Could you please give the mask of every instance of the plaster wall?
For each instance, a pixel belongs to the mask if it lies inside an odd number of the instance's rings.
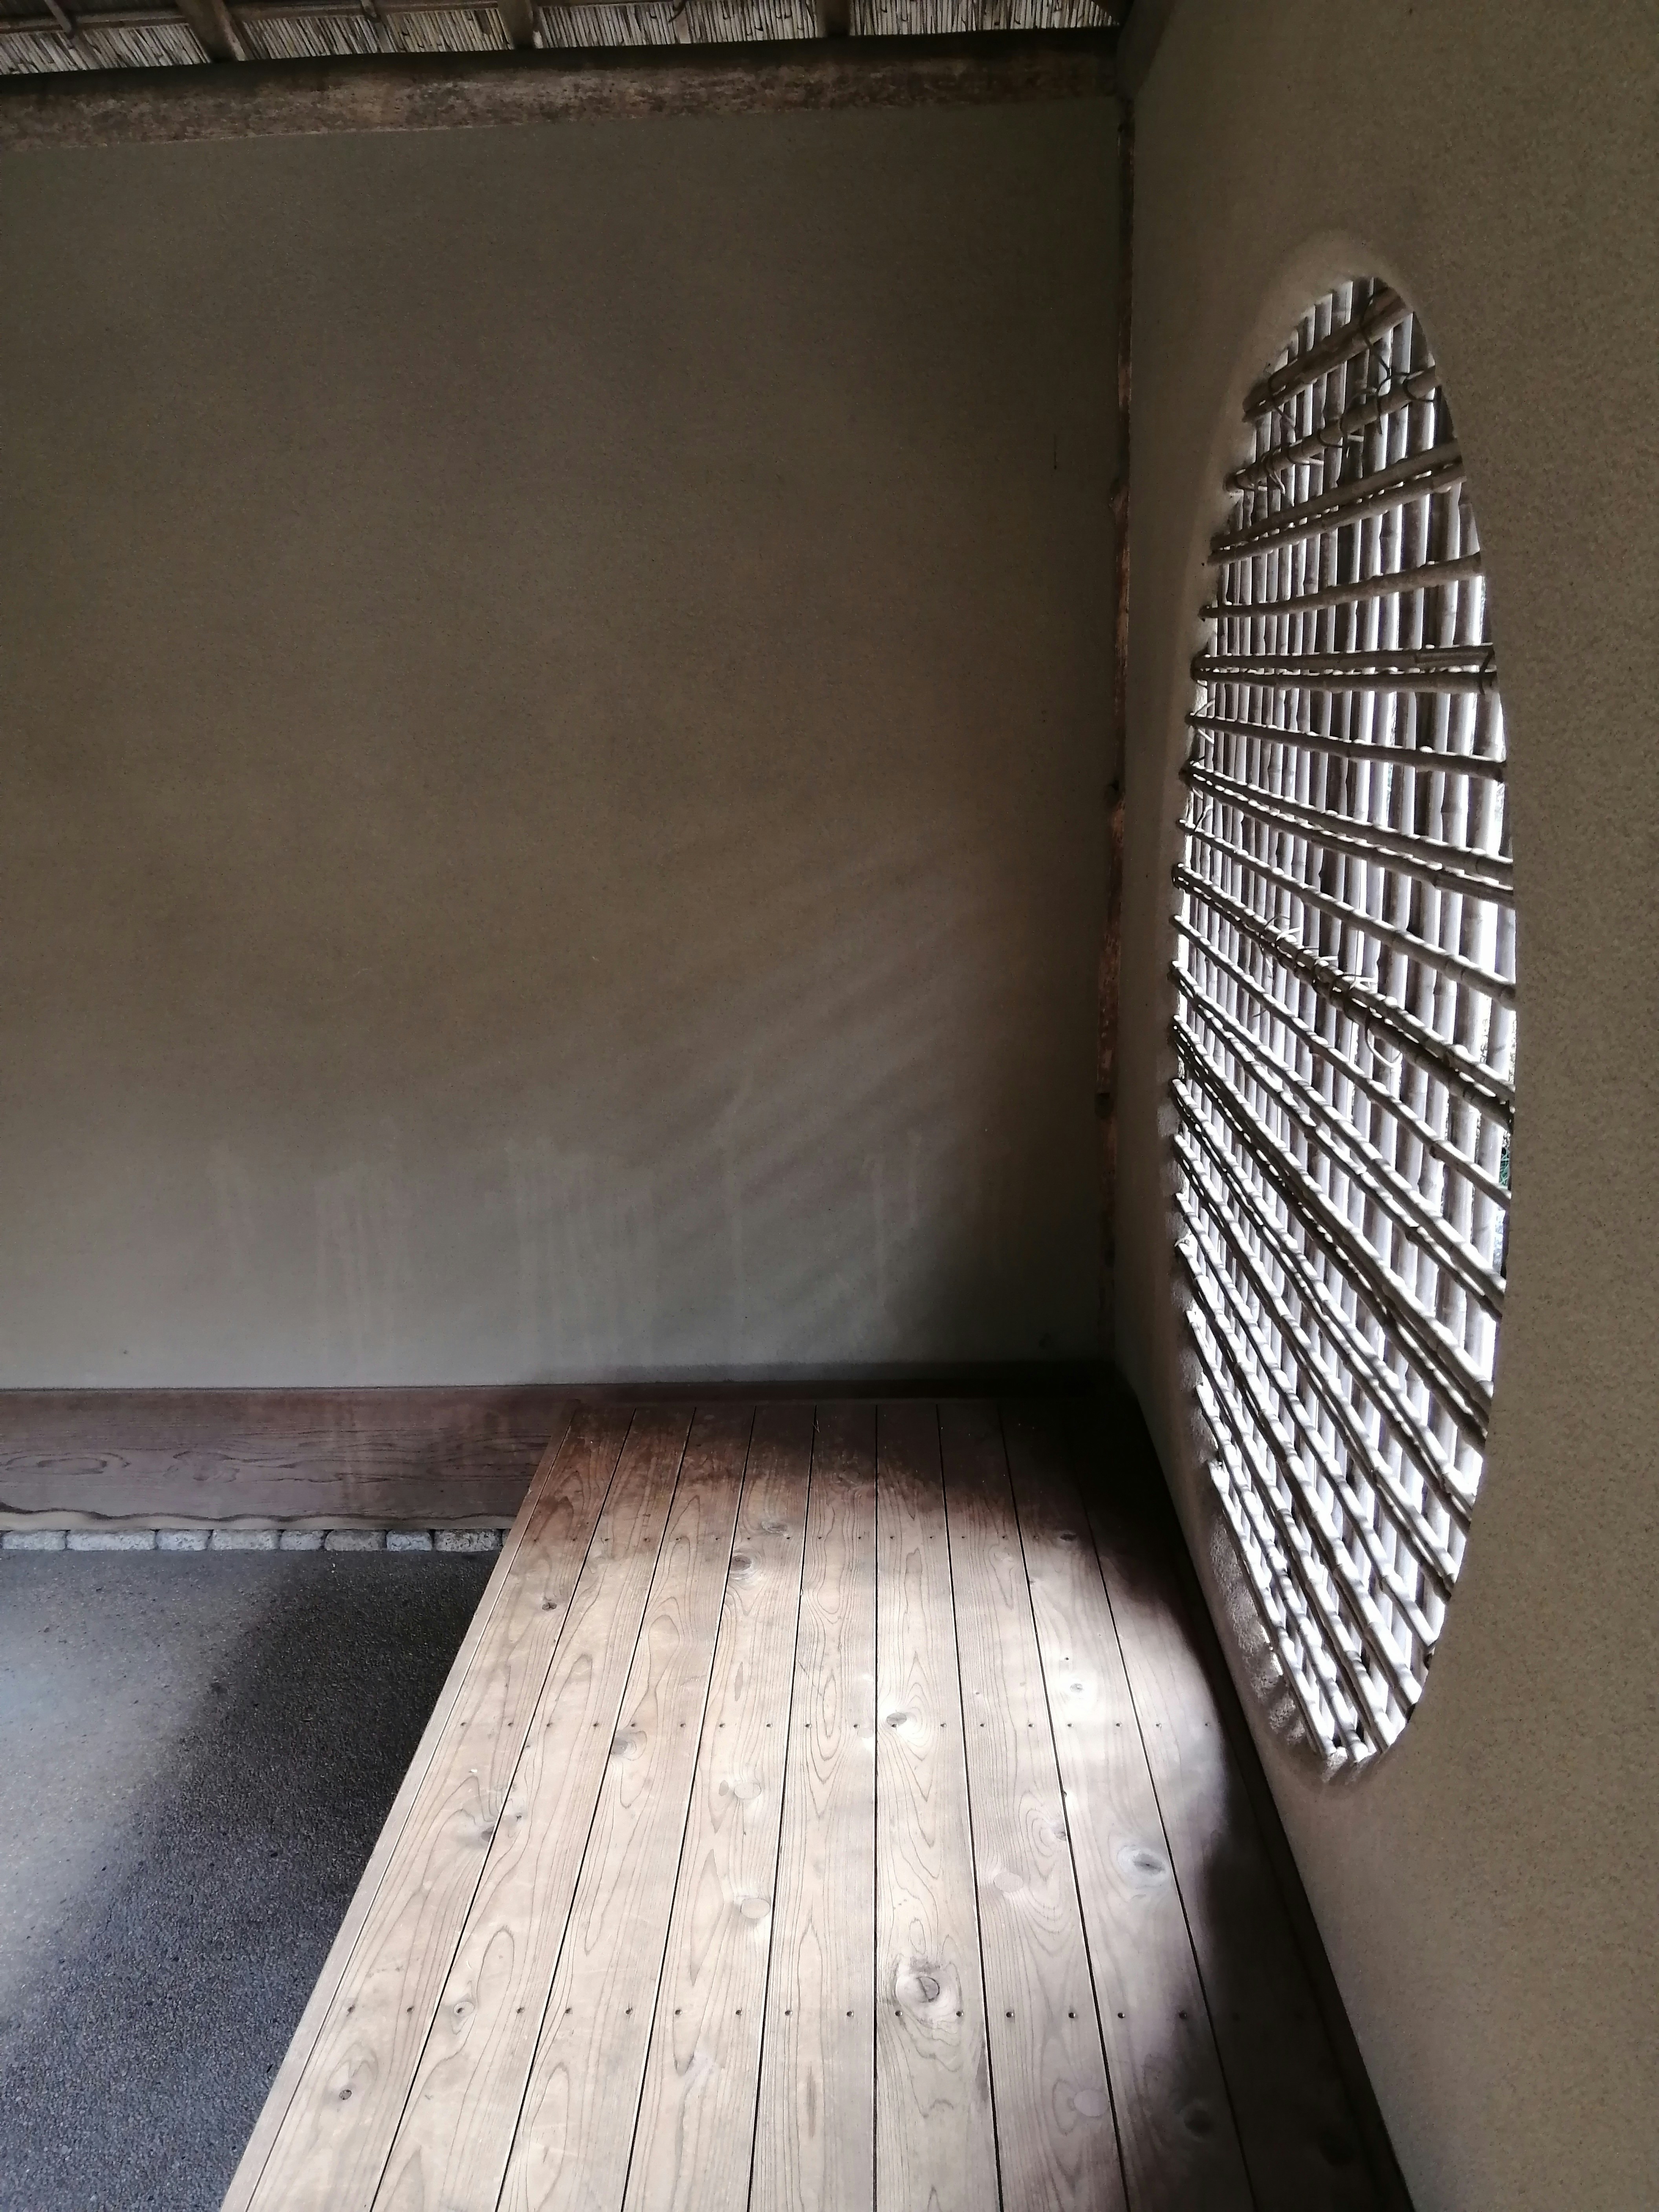
[[[1093,1007],[1109,753],[1115,110],[1103,102],[1044,108],[744,118],[11,155],[0,178],[0,1386],[385,1383],[779,1373],[1091,1354],[1097,1331]]]
[[[1650,698],[1659,508],[1655,465],[1659,22],[1648,7],[1486,0],[1180,0],[1137,111],[1131,685],[1127,741],[1118,1340],[1218,1611],[1237,1607],[1232,1549],[1196,1471],[1180,1393],[1165,1150],[1176,774],[1221,471],[1237,456],[1242,396],[1307,302],[1343,274],[1372,270],[1396,282],[1420,311],[1443,368],[1486,550],[1509,733],[1520,935],[1519,1082],[1510,1282],[1489,1460],[1467,1560],[1425,1699],[1400,1743],[1348,1787],[1325,1784],[1278,1729],[1258,1651],[1235,1645],[1241,1687],[1344,1996],[1419,2212],[1635,2211],[1659,2202],[1656,1686],[1659,1675],[1656,1297],[1659,1294],[1659,939],[1654,892],[1659,806]]]

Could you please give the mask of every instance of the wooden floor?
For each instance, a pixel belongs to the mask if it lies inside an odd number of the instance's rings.
[[[1161,1537],[1115,1497],[1111,1468],[1062,1407],[908,1402],[580,1407],[547,1453],[225,2203],[319,2212],[657,2212],[659,2208],[981,2212],[1055,2207],[1359,2209],[1393,2201],[1374,2177]]]

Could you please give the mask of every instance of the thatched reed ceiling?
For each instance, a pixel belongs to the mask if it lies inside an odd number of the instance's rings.
[[[826,35],[921,36],[981,32],[1114,28],[1124,12],[1124,0],[493,0],[487,5],[461,4],[461,0],[0,0],[0,76],[356,57],[484,53],[529,47],[550,50],[817,40]]]

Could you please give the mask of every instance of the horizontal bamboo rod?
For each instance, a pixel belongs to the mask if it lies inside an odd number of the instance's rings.
[[[1423,1309],[1387,1262],[1303,1164],[1281,1146],[1243,1102],[1236,1084],[1217,1067],[1200,1042],[1177,1016],[1173,1026],[1179,1065],[1206,1096],[1258,1171],[1276,1188],[1291,1212],[1329,1249],[1346,1274],[1361,1277],[1355,1288],[1385,1314],[1418,1364],[1448,1395],[1457,1397],[1459,1415],[1471,1427],[1489,1423],[1492,1382],[1477,1373],[1443,1323]],[[1396,1225],[1404,1226],[1390,1209],[1385,1194],[1338,1158],[1334,1160]]]
[[[1511,1194],[1493,1173],[1461,1151],[1449,1137],[1437,1133],[1401,1097],[1396,1095],[1272,994],[1270,989],[1186,920],[1176,917],[1175,930],[1210,963],[1228,975],[1239,989],[1248,993],[1266,1019],[1276,1022],[1299,1039],[1305,1049],[1368,1097],[1377,1109],[1395,1117],[1449,1172],[1461,1176],[1497,1206],[1508,1208]]]
[[[1290,1502],[1280,1500],[1272,1485],[1261,1484],[1261,1494],[1285,1539],[1293,1544],[1298,1528],[1348,1606],[1351,1623],[1365,1650],[1407,1711],[1419,1692],[1407,1663],[1395,1653],[1364,1573],[1343,1551],[1340,1534],[1317,1502],[1296,1451],[1294,1415],[1288,1429],[1281,1410],[1286,1397],[1272,1364],[1263,1358],[1250,1332],[1243,1327],[1233,1304],[1238,1294],[1200,1241],[1198,1245],[1199,1265],[1188,1237],[1178,1248],[1201,1304],[1205,1322],[1218,1349],[1231,1355],[1230,1395],[1267,1443],[1268,1456],[1279,1468]]]
[[[1478,577],[1483,573],[1482,556],[1478,553],[1339,583],[1279,600],[1245,601],[1212,600],[1201,610],[1202,618],[1212,621],[1231,617],[1264,617],[1316,611],[1328,607],[1437,589]]]
[[[1275,1288],[1262,1260],[1251,1251],[1225,1204],[1191,1175],[1177,1197],[1177,1209],[1203,1249],[1206,1222],[1245,1276],[1254,1294],[1285,1344],[1295,1348],[1296,1364],[1293,1378],[1274,1356],[1259,1319],[1240,1316],[1240,1326],[1286,1403],[1294,1403],[1299,1384],[1316,1398],[1344,1438],[1346,1451],[1382,1501],[1401,1540],[1439,1598],[1448,1600],[1458,1571],[1443,1541],[1373,1446],[1358,1410],[1344,1395],[1334,1375],[1309,1352],[1301,1325]],[[1333,1454],[1327,1457],[1320,1439],[1313,1446],[1325,1462],[1328,1478],[1365,1546],[1376,1572],[1397,1601],[1409,1607],[1415,1601],[1382,1553],[1364,1500],[1355,1492]],[[1425,1644],[1435,1640],[1426,1617],[1413,1626]]]
[[[1456,1091],[1465,1104],[1513,1128],[1513,1086],[1373,987],[1259,915],[1220,885],[1211,883],[1188,866],[1178,865],[1171,873],[1177,888],[1200,901],[1256,945],[1264,955],[1285,965],[1355,1021],[1384,1032],[1422,1068]],[[1432,969],[1435,955],[1426,945],[1416,957]]]
[[[1468,647],[1392,651],[1286,654],[1207,652],[1193,659],[1191,672],[1196,681],[1212,684],[1227,682],[1328,692],[1379,690],[1426,694],[1487,694],[1498,690],[1495,657],[1491,646],[1474,645]]]
[[[1237,1100],[1189,1034],[1177,1023],[1172,1026],[1178,1061],[1187,1078],[1247,1152],[1258,1174],[1273,1184],[1293,1215],[1325,1246],[1357,1290],[1404,1341],[1403,1348],[1449,1400],[1468,1433],[1486,1436],[1490,1425],[1491,1384],[1469,1366],[1461,1350],[1437,1321],[1419,1308],[1380,1258],[1298,1164],[1278,1149]],[[1200,1118],[1191,1089],[1182,1102],[1191,1118]]]
[[[1334,1169],[1359,1188],[1395,1228],[1410,1236],[1442,1273],[1449,1274],[1496,1320],[1501,1320],[1505,1285],[1480,1253],[1468,1243],[1405,1176],[1375,1153],[1336,1108],[1279,1063],[1236,1018],[1206,998],[1178,965],[1173,971],[1187,1014],[1186,1034],[1200,1044],[1194,1022],[1206,1023],[1218,1045],[1247,1069],[1255,1083],[1300,1130],[1305,1145],[1323,1153]]]
[[[1221,1292],[1227,1311],[1217,1334],[1237,1333],[1340,1504],[1346,1521],[1367,1556],[1374,1578],[1406,1615],[1413,1635],[1426,1648],[1435,1642],[1435,1630],[1408,1583],[1388,1556],[1370,1510],[1351,1480],[1349,1467],[1358,1467],[1387,1502],[1395,1531],[1424,1578],[1443,1602],[1449,1599],[1456,1574],[1415,1510],[1398,1511],[1390,1486],[1351,1408],[1334,1389],[1328,1394],[1315,1379],[1331,1380],[1315,1363],[1299,1362],[1289,1371],[1270,1345],[1260,1315],[1253,1313],[1227,1259],[1242,1267],[1252,1292],[1284,1340],[1301,1351],[1297,1327],[1224,1212],[1194,1204],[1188,1189],[1178,1195],[1177,1208]],[[1306,1518],[1322,1518],[1322,1505],[1297,1453],[1279,1455]],[[1304,1380],[1343,1434],[1350,1466],[1345,1467],[1301,1401],[1298,1388]]]
[[[1294,1246],[1286,1226],[1274,1223],[1261,1194],[1253,1189],[1200,1116],[1182,1126],[1175,1139],[1177,1155],[1211,1207],[1226,1205],[1236,1224],[1247,1231],[1284,1276],[1352,1380],[1408,1449],[1425,1484],[1462,1536],[1468,1534],[1474,1498],[1460,1488],[1455,1468],[1412,1401],[1405,1383],[1315,1272],[1310,1254]],[[1364,1286],[1344,1274],[1343,1283],[1386,1334],[1386,1325]],[[1438,1373],[1413,1361],[1413,1370],[1429,1393],[1442,1395]],[[1447,1401],[1444,1409],[1460,1422],[1460,1431],[1480,1448],[1486,1440],[1484,1428],[1463,1426],[1455,1408]],[[1208,1176],[1217,1177],[1223,1188],[1219,1195],[1209,1189]],[[1334,1254],[1326,1264],[1340,1265]]]
[[[1306,537],[1339,529],[1391,507],[1403,505],[1447,489],[1462,479],[1463,467],[1459,444],[1450,441],[1282,507],[1258,520],[1244,522],[1212,538],[1210,551],[1212,562],[1226,562],[1256,555]]]
[[[1509,1007],[1515,1004],[1516,985],[1512,979],[1500,977],[1461,954],[1433,944],[1395,923],[1376,916],[1240,848],[1197,822],[1182,823],[1185,836],[1243,868],[1261,886],[1268,886],[1336,921],[1370,937],[1406,958],[1425,963],[1439,974]]]
[[[1432,884],[1437,889],[1498,903],[1514,903],[1512,863],[1502,855],[1463,850],[1263,791],[1251,784],[1228,776],[1198,761],[1188,761],[1181,771],[1188,785],[1288,834],[1352,858]],[[1239,856],[1248,863],[1254,857],[1242,851]]]
[[[1218,1403],[1213,1413],[1208,1401],[1214,1395],[1205,1369],[1200,1368],[1195,1377],[1194,1398],[1213,1438],[1217,1454],[1206,1465],[1250,1580],[1286,1685],[1314,1743],[1328,1759],[1352,1759],[1358,1765],[1376,1752],[1375,1740],[1341,1716],[1318,1662],[1326,1640],[1322,1625],[1316,1639],[1309,1634],[1309,1609],[1278,1572],[1239,1501],[1241,1486],[1225,1456],[1223,1424],[1231,1419]],[[1310,1698],[1322,1700],[1332,1716],[1328,1725],[1316,1716]],[[1334,1675],[1334,1662],[1325,1661]]]
[[[1270,483],[1283,469],[1327,458],[1350,438],[1411,404],[1425,403],[1440,388],[1437,367],[1426,357],[1407,374],[1392,379],[1369,397],[1300,440],[1281,447],[1273,447],[1234,471],[1225,480],[1230,489],[1244,491]]]
[[[1113,94],[1112,33],[1097,30],[915,37],[430,55],[94,71],[0,80],[0,149],[16,150],[160,141],[193,141],[349,131],[406,131],[660,116],[878,107],[966,106],[1109,98]]]
[[[1251,421],[1331,370],[1366,350],[1412,312],[1396,293],[1385,286],[1354,316],[1314,343],[1307,351],[1265,375],[1247,394],[1243,410],[1247,422]]]
[[[1347,1595],[1351,1612],[1346,1621],[1313,1576],[1310,1555],[1321,1549],[1307,1530],[1305,1552],[1260,1470],[1255,1467],[1243,1428],[1244,1410],[1237,1401],[1237,1393],[1205,1338],[1212,1333],[1220,1349],[1227,1344],[1210,1308],[1202,1274],[1182,1244],[1176,1246],[1206,1327],[1204,1331],[1188,1327],[1212,1394],[1231,1429],[1245,1472],[1243,1495],[1276,1532],[1279,1552],[1325,1628],[1324,1645],[1341,1672],[1358,1711],[1381,1731],[1376,1694],[1361,1673],[1341,1632],[1345,1626],[1376,1662],[1376,1629],[1358,1618],[1358,1608],[1348,1578],[1337,1574],[1328,1557],[1320,1561],[1334,1583]],[[1250,1409],[1250,1424],[1266,1435],[1266,1455],[1282,1461],[1282,1453],[1258,1410]],[[1391,1670],[1383,1667],[1384,1677],[1392,1680]],[[1257,1527],[1259,1543],[1267,1533]]]
[[[1448,752],[1430,748],[1346,738],[1343,736],[1253,721],[1191,713],[1186,717],[1188,727],[1204,735],[1228,736],[1287,746],[1297,750],[1409,770],[1420,775],[1444,773],[1500,782],[1505,781],[1507,763],[1503,757]]]

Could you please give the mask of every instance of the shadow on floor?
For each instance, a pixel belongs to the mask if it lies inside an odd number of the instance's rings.
[[[61,1759],[88,1761],[81,1807],[74,1787],[41,1790],[42,1822],[22,1826],[22,1852],[64,1853],[64,1826],[81,1812],[106,1828],[60,1916],[36,1914],[34,1955],[12,1977],[0,2024],[0,2202],[6,2212],[213,2211],[220,2201],[488,1577],[489,1559],[335,1555],[64,1556],[7,1559],[0,1581],[0,1767],[9,1787],[61,1741]],[[54,1680],[47,1644],[78,1607],[81,1651],[145,1621],[146,1660],[125,1654],[114,1671],[125,1686],[149,1658],[173,1698],[169,1728],[135,1695],[119,1754],[133,1765],[132,1730],[152,1729],[155,1746],[139,1747],[137,1790],[100,1790],[96,1761],[114,1753],[106,1716],[76,1711],[88,1675],[66,1668],[61,1711],[41,1707]],[[15,1845],[0,1884],[27,1885]],[[14,1760],[9,1736],[28,1734],[27,1755]],[[212,1634],[191,1632],[201,1612],[212,1615]]]

